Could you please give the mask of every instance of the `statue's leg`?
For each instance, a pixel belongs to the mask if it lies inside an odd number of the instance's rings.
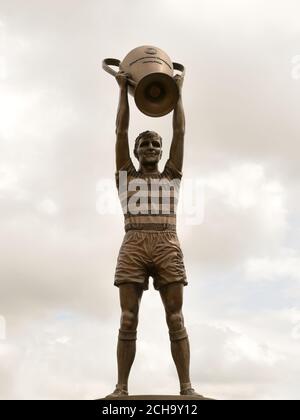
[[[121,318],[117,350],[118,372],[118,381],[117,388],[127,391],[128,389],[128,379],[131,367],[135,358],[136,348],[136,333],[138,322],[138,318],[139,308],[143,292],[143,288],[139,285],[130,283],[132,284],[124,284],[119,287],[121,311]]]
[[[172,283],[165,286],[160,289],[160,294],[165,308],[167,325],[168,325],[171,343],[171,351],[177,370],[180,383],[181,392],[191,388],[190,375],[189,371],[190,365],[190,350],[188,336],[184,324],[184,319],[182,311],[183,299],[183,283]]]

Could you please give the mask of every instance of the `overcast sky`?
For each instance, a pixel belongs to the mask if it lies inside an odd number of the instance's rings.
[[[121,207],[113,204],[109,212],[102,209],[105,199],[118,200],[114,185],[114,135],[118,90],[115,80],[101,69],[101,60],[106,57],[123,59],[130,50],[141,45],[155,45],[166,51],[172,59],[185,65],[184,101],[187,123],[184,177],[192,186],[195,199],[192,216],[183,212],[178,219],[178,231],[184,254],[189,283],[185,290],[184,316],[191,343],[191,370],[194,387],[202,394],[219,399],[300,399],[300,323],[299,180],[300,28],[299,24],[300,6],[298,0],[111,0],[2,0],[0,7],[0,365],[0,398],[90,399],[103,396],[112,391],[116,382],[116,347],[120,313],[117,288],[112,285],[117,256],[124,233]],[[152,285],[142,298],[136,360],[130,379],[130,392],[134,394],[157,393],[177,394],[179,390],[176,372],[171,358],[167,328],[160,298]],[[168,157],[171,135],[171,114],[155,120],[138,112],[131,98],[130,143],[142,130],[159,130],[164,140],[162,166]]]

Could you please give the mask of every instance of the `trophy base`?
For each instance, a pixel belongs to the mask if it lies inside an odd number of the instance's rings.
[[[160,401],[169,400],[212,400],[212,399],[201,396],[197,397],[198,396],[191,396],[171,395],[130,395],[132,396],[114,397],[107,397],[100,399],[103,400],[154,400],[162,400]]]

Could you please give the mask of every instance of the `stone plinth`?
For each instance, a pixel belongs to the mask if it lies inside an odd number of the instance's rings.
[[[114,397],[107,397],[100,399],[103,400],[109,400],[113,401],[126,400],[162,400],[160,401],[167,400],[212,400],[212,399],[204,397],[189,396],[171,395],[130,395],[132,396]]]

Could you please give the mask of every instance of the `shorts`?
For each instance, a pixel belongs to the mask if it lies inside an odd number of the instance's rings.
[[[131,230],[126,233],[120,249],[116,268],[114,285],[118,287],[122,284],[140,284],[146,291],[149,287],[149,277],[151,276],[154,281],[154,287],[157,291],[162,287],[174,283],[182,283],[184,286],[188,284],[184,265],[183,256],[178,238],[176,232],[168,231],[153,231]]]

